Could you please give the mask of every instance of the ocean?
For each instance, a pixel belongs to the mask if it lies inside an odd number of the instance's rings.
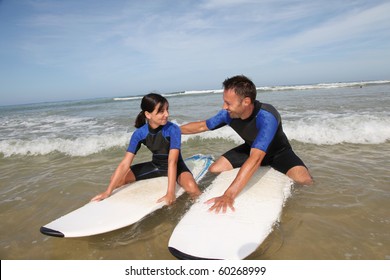
[[[172,206],[162,208],[134,225],[108,233],[84,238],[58,238],[42,235],[39,231],[41,226],[87,203],[94,195],[105,190],[111,176],[124,154],[134,127],[134,120],[139,111],[141,96],[123,97],[0,107],[0,256],[2,260],[109,260],[170,260],[175,258],[166,250],[170,234],[192,202],[185,194]],[[314,186],[293,186],[292,196],[286,202],[281,218],[265,241],[248,259],[275,260],[390,260],[390,81],[367,82],[265,87],[258,88],[258,100],[274,105],[281,113],[284,129],[296,153],[304,160],[315,180]],[[222,90],[188,91],[165,94],[170,104],[170,120],[180,125],[192,121],[205,119],[215,114],[222,106]],[[182,135],[182,152],[184,157],[200,153],[217,157],[242,141],[228,126],[215,131],[196,135]],[[150,160],[150,153],[143,147],[136,158],[136,162]],[[209,173],[199,184],[205,190],[215,177]]]

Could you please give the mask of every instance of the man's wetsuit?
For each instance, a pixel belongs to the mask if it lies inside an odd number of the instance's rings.
[[[226,110],[221,110],[212,118],[206,120],[206,124],[209,130],[213,130],[221,127],[227,125],[231,126],[243,139],[245,143],[225,153],[223,156],[228,159],[234,168],[241,167],[249,156],[251,148],[256,148],[267,153],[261,164],[262,165],[270,165],[275,169],[285,174],[292,167],[300,165],[305,166],[301,159],[293,152],[290,144],[282,128],[282,124],[280,115],[276,109],[270,104],[262,103],[256,100],[254,104],[254,109],[251,116],[244,120],[238,118],[232,119]]]
[[[170,149],[176,149],[180,150],[181,146],[181,133],[180,129],[177,125],[167,121],[166,125],[153,129],[147,124],[144,125],[136,130],[131,137],[127,151],[136,154],[143,143],[153,154],[151,162],[147,162],[134,165],[130,167],[135,176],[137,181],[150,178],[165,176],[168,174],[168,157]],[[177,166],[177,176],[186,171],[190,172],[183,160],[181,153],[180,151]]]

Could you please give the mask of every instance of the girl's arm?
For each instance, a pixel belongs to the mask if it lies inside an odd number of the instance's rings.
[[[177,164],[180,150],[178,149],[170,149],[168,159],[168,186],[166,195],[158,200],[157,202],[165,201],[168,206],[174,202],[175,202],[176,198],[175,191],[176,187],[177,169]]]
[[[117,188],[125,184],[125,179],[128,172],[131,172],[130,167],[132,163],[135,156],[136,155],[130,152],[126,152],[125,156],[124,157],[116,169],[112,176],[109,184],[105,192],[103,192],[97,195],[90,200],[93,201],[99,201],[104,199],[110,196],[113,191]]]

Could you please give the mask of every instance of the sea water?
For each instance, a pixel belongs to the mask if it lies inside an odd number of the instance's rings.
[[[134,128],[134,120],[140,109],[141,96],[123,97],[0,107],[0,258],[5,259],[174,259],[167,249],[169,237],[175,226],[192,202],[186,194],[179,198],[174,205],[159,210],[133,225],[113,232],[90,237],[63,239],[41,235],[39,228],[53,220],[85,204],[96,194],[106,189],[111,175],[123,157]],[[390,81],[360,83],[340,83],[294,86],[264,87],[258,88],[258,100],[274,105],[281,114],[284,129],[296,153],[304,160],[315,180],[313,187],[294,185],[292,195],[286,203],[280,220],[266,240],[248,259],[390,259],[390,111]],[[164,94],[169,101],[170,120],[180,125],[192,121],[201,120],[213,116],[222,106],[222,90],[188,91]],[[216,157],[243,142],[228,126],[217,130],[195,135],[182,135],[182,152],[185,157],[200,153],[212,155]],[[150,152],[142,148],[134,161],[140,162],[150,160]],[[215,177],[209,173],[199,185],[205,190]]]

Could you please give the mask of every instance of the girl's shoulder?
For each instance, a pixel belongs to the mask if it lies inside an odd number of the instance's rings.
[[[164,125],[164,128],[169,129],[174,129],[178,128],[181,129],[178,127],[180,126],[172,122],[168,121],[166,125]]]
[[[167,124],[164,125],[163,130],[169,132],[180,133],[180,127],[176,124],[169,121],[168,120]]]
[[[139,136],[148,134],[148,124],[146,124],[136,129],[133,133],[133,135],[135,135]]]

